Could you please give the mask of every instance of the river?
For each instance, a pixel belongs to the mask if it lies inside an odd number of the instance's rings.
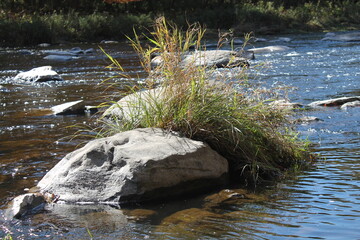
[[[360,219],[360,107],[343,110],[335,106],[300,112],[299,114],[317,117],[323,121],[297,125],[301,137],[312,141],[312,150],[323,157],[313,168],[275,183],[259,186],[253,190],[245,190],[234,187],[215,193],[155,204],[144,204],[129,208],[84,205],[72,206],[57,205],[49,206],[45,211],[18,221],[5,222],[0,209],[0,238],[10,232],[14,239],[90,239],[92,234],[94,239],[360,239],[358,228]],[[96,44],[80,44],[24,49],[0,49],[0,136],[0,205],[3,210],[8,201],[35,185],[47,171],[82,142],[81,138],[70,141],[67,137],[73,135],[78,129],[76,125],[91,122],[93,117],[88,115],[51,116],[44,114],[44,109],[66,102],[82,99],[92,106],[110,100],[118,100],[117,91],[101,83],[109,77],[114,77],[110,82],[117,82],[119,90],[127,84],[136,82],[144,76],[135,54],[125,43],[102,45],[108,53],[116,57],[131,77],[124,78],[105,68],[109,63]],[[272,45],[285,45],[291,47],[289,51],[256,54],[256,59],[251,62],[252,66],[261,65],[257,70],[250,69],[252,76],[251,80],[264,82],[267,86],[278,87],[287,86],[289,90],[288,97],[291,101],[306,104],[314,101],[345,96],[360,96],[360,42],[346,42],[322,41],[323,33],[309,34],[281,36],[291,38],[290,42],[275,42],[279,37],[270,37],[267,42],[251,43],[257,47]],[[33,85],[12,83],[12,78],[21,71],[50,64],[66,81],[41,83]],[[95,52],[87,57],[64,62],[43,60],[49,50],[67,50],[77,46],[83,49],[94,48]],[[232,193],[237,193],[231,198],[222,197]]]

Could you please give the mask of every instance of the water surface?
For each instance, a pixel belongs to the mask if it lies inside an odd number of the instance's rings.
[[[0,238],[10,231],[17,239],[89,239],[88,228],[95,238],[104,239],[360,239],[358,224],[360,220],[360,136],[360,108],[341,109],[333,107],[306,111],[298,114],[319,117],[322,121],[297,126],[301,135],[314,143],[313,151],[322,155],[324,159],[311,169],[298,175],[279,182],[249,190],[234,188],[176,201],[122,209],[115,206],[48,206],[46,211],[27,218],[23,221],[4,222],[0,219]],[[33,53],[25,56],[17,49],[0,49],[0,102],[0,204],[2,208],[13,197],[34,186],[39,179],[67,153],[73,150],[82,140],[68,142],[66,138],[78,130],[69,126],[91,121],[91,116],[43,116],[42,110],[64,102],[82,99],[91,105],[100,103],[106,100],[117,100],[112,90],[104,92],[105,86],[99,83],[114,75],[119,86],[137,81],[136,76],[143,76],[135,54],[126,44],[108,45],[104,46],[109,53],[118,57],[119,61],[131,75],[130,79],[122,78],[103,68],[109,63],[95,45],[79,44],[29,49]],[[314,101],[338,97],[360,95],[360,43],[321,41],[323,34],[288,35],[292,42],[274,42],[254,43],[258,47],[279,44],[286,45],[293,48],[286,52],[257,54],[252,66],[261,64],[261,70],[250,69],[253,81],[264,81],[267,86],[278,87],[288,86],[292,89],[287,95],[291,101],[307,104]],[[52,82],[33,85],[15,84],[11,80],[18,72],[49,64],[66,80],[60,83]],[[97,49],[90,57],[64,62],[50,62],[43,59],[45,50],[66,50],[74,47]]]

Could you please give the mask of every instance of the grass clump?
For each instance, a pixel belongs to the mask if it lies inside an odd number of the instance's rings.
[[[136,128],[157,127],[171,131],[175,131],[189,138],[203,141],[229,160],[231,174],[239,179],[255,182],[260,179],[273,178],[280,175],[285,170],[300,166],[309,161],[309,155],[304,145],[290,129],[285,113],[267,104],[271,92],[258,89],[250,90],[249,83],[246,77],[246,70],[240,67],[230,70],[219,71],[214,68],[208,68],[191,64],[183,65],[182,61],[185,54],[189,53],[189,48],[201,49],[200,41],[205,31],[197,24],[192,25],[184,32],[180,30],[174,25],[168,24],[164,18],[158,18],[151,36],[146,37],[152,45],[144,47],[136,33],[132,44],[135,50],[139,53],[142,64],[149,76],[146,81],[147,91],[136,92],[109,108],[104,114],[112,117],[112,121],[105,121],[105,125],[99,133],[108,135]],[[154,54],[162,57],[162,63],[154,69],[151,68],[151,59]],[[123,70],[117,61],[110,57],[112,64]],[[232,72],[231,77],[227,77],[227,72]]]

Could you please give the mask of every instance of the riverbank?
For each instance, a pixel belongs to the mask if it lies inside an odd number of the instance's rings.
[[[124,238],[143,239],[145,234],[151,239],[161,238],[188,239],[209,238],[215,239],[228,238],[300,239],[313,238],[340,238],[356,239],[358,235],[357,229],[359,218],[357,213],[360,200],[357,194],[360,188],[359,174],[360,170],[359,141],[359,108],[350,108],[346,111],[336,107],[309,111],[301,111],[297,113],[318,117],[324,120],[299,126],[300,134],[313,142],[312,151],[326,157],[323,161],[319,161],[312,169],[267,186],[259,185],[249,194],[230,189],[220,192],[232,198],[222,201],[214,202],[219,198],[203,196],[150,206],[138,206],[142,209],[112,209],[106,206],[97,208],[81,205],[75,205],[67,211],[60,204],[37,215],[22,224],[16,223],[4,223],[4,219],[0,216],[0,225],[7,227],[12,233],[13,239],[20,238],[49,239],[49,234],[52,238],[65,239],[88,238],[87,227],[95,237],[102,239],[111,238],[119,239]],[[101,91],[96,86],[104,77],[104,59],[93,58],[89,60],[75,59],[69,62],[51,62],[51,66],[66,79],[63,83],[52,83],[32,86],[9,84],[7,80],[20,72],[48,62],[41,59],[46,55],[39,53],[42,49],[29,47],[28,49],[40,54],[22,55],[21,50],[9,49],[0,55],[1,83],[6,89],[0,89],[1,134],[0,159],[2,165],[0,179],[0,202],[8,202],[12,197],[24,193],[24,188],[31,188],[66,154],[72,151],[83,139],[68,143],[61,138],[72,133],[76,130],[66,126],[90,120],[85,116],[65,116],[43,117],[23,115],[31,111],[74,100],[82,96],[87,100],[95,101]],[[256,59],[251,62],[252,66],[265,62],[272,67],[264,69],[264,73],[251,81],[261,80],[272,86],[287,85],[294,89],[288,97],[292,101],[304,104],[333,97],[359,95],[358,66],[356,57],[360,50],[358,43],[323,41],[324,33],[310,34],[286,35],[293,40],[285,44],[293,48],[289,51],[257,54]],[[106,51],[117,58],[124,68],[135,76],[138,72],[137,55],[132,53],[128,44],[105,44]],[[74,46],[86,49],[95,46],[78,44],[60,47],[65,50]],[[274,43],[264,42],[255,42],[254,47],[262,47]],[[59,46],[50,46],[49,50],[59,50]],[[124,79],[119,78],[117,82],[122,83]],[[0,239],[6,233],[0,232]],[[270,40],[280,36],[273,36]]]
[[[355,30],[360,28],[360,2],[345,1],[341,3],[326,2],[321,4],[317,3],[307,3],[289,7],[269,1],[260,1],[255,4],[246,3],[216,8],[202,9],[196,9],[190,14],[186,11],[172,9],[168,11],[158,12],[143,12],[139,11],[135,13],[124,12],[94,11],[90,13],[79,12],[72,10],[65,12],[57,12],[33,13],[22,11],[18,13],[5,10],[0,11],[0,33],[1,37],[0,46],[30,46],[45,42],[50,43],[75,42],[95,42],[103,40],[118,40],[125,39],[124,35],[132,35],[134,27],[138,29],[150,28],[154,18],[160,14],[165,16],[179,26],[185,26],[189,23],[198,22],[210,29],[230,29],[236,36],[241,36],[245,33],[252,32],[257,35],[302,32]]]

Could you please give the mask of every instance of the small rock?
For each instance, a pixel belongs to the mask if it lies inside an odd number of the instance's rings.
[[[248,51],[251,51],[255,53],[264,53],[275,52],[288,51],[292,49],[292,48],[285,46],[278,45],[276,46],[269,46],[265,47],[257,48],[248,49]]]
[[[348,42],[355,41],[360,41],[360,32],[353,32],[351,33],[339,34],[337,35],[333,33],[327,33],[323,39],[322,40],[339,41],[344,41]]]
[[[79,101],[75,101],[69,102],[51,107],[51,111],[52,110],[54,115],[62,115],[81,114],[85,114],[85,110],[86,110],[83,100],[77,100]]]
[[[358,100],[352,102],[348,102],[342,105],[341,108],[341,109],[345,110],[349,107],[359,107],[360,105],[360,101]]]
[[[38,211],[42,209],[43,209],[44,205],[46,202],[42,194],[38,193],[28,193],[16,197],[10,202],[9,207],[6,211],[6,215],[8,219],[16,218],[20,218],[29,213]]]
[[[267,39],[263,38],[256,38],[255,37],[254,42],[264,42],[269,41]]]
[[[83,50],[79,47],[75,47],[71,49],[70,49],[69,53],[70,52],[73,54],[77,55],[84,54],[84,50]]]
[[[63,80],[59,74],[54,71],[53,71],[51,66],[44,66],[40,67],[34,68],[28,71],[17,74],[14,78],[15,81],[19,81],[36,82],[55,81],[61,81]]]
[[[99,108],[98,106],[85,106],[85,113],[88,114],[93,114],[97,112],[98,112]]]
[[[16,52],[19,54],[24,55],[31,55],[34,53],[30,50],[26,49],[22,49]]]
[[[119,41],[107,40],[103,40],[99,43],[108,44],[117,44],[118,42]]]
[[[90,54],[95,52],[96,51],[92,48],[91,48],[84,50],[85,55],[86,54]]]
[[[313,122],[324,121],[316,117],[312,116],[306,116],[301,118],[300,118],[294,121],[294,123],[298,123],[305,124]]]
[[[290,42],[291,40],[291,38],[285,37],[279,37],[279,38],[272,41],[273,42]]]
[[[70,51],[58,50],[42,50],[44,51],[40,51],[45,54],[56,55],[70,55],[75,56],[77,55],[76,52],[72,52],[70,49]]]
[[[69,61],[75,59],[76,57],[69,55],[47,55],[49,56],[45,56],[43,59],[55,61]]]
[[[288,101],[284,99],[280,100],[277,100],[270,103],[270,105],[280,110],[292,110],[299,109],[304,107],[302,104],[298,103],[293,103]]]
[[[48,43],[47,43],[42,43],[37,45],[40,47],[48,47],[52,45]]]

